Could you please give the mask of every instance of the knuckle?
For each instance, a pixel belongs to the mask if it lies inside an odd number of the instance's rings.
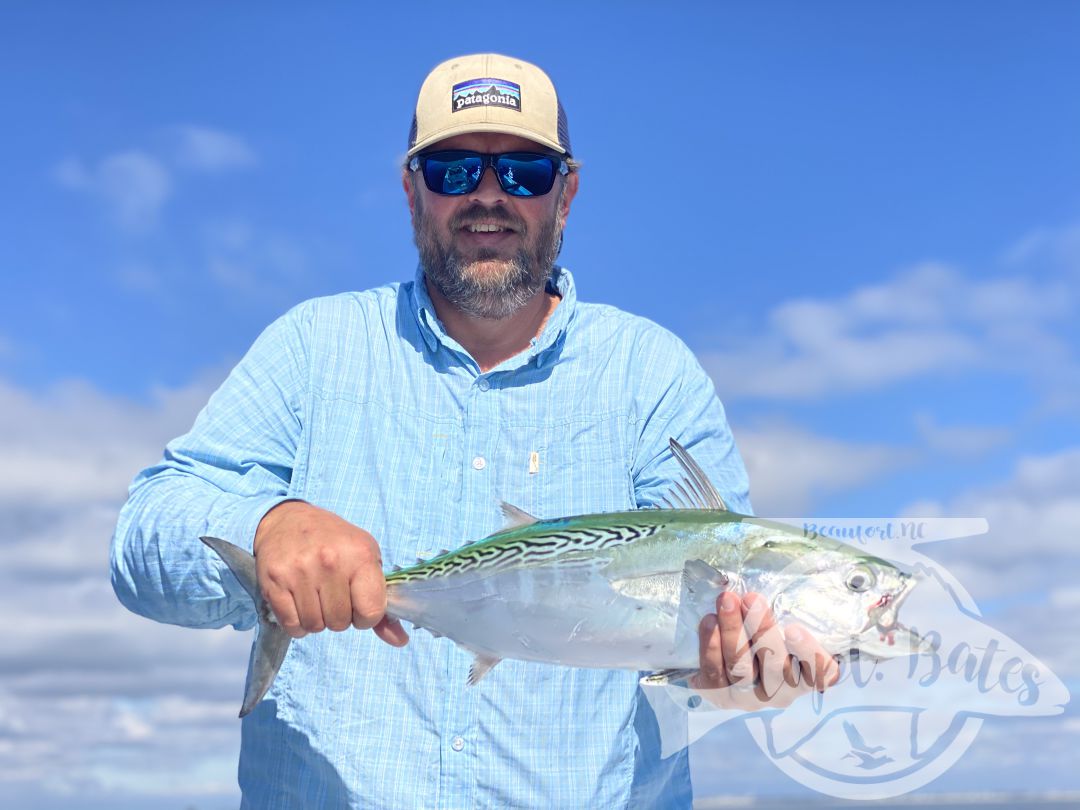
[[[324,571],[333,571],[337,569],[340,563],[341,558],[337,548],[331,545],[321,545],[316,551],[315,556],[317,565]]]

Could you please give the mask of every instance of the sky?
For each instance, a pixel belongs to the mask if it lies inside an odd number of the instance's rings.
[[[749,469],[754,508],[763,515],[983,517],[990,525],[985,536],[936,543],[928,552],[960,581],[990,623],[1017,641],[1075,693],[1080,687],[1080,542],[1080,100],[1080,5],[1069,2],[553,2],[541,7],[481,4],[94,3],[8,2],[0,10],[0,92],[5,124],[0,160],[0,611],[7,617],[0,655],[0,803],[7,807],[235,807],[236,713],[250,639],[245,634],[162,627],[124,612],[110,591],[106,550],[128,482],[186,428],[214,388],[267,324],[301,299],[411,278],[417,262],[399,173],[416,91],[430,67],[461,52],[499,51],[538,63],[559,86],[582,174],[559,262],[574,271],[580,299],[614,304],[669,327],[689,345],[714,380]],[[958,763],[920,792],[1079,790],[1080,709],[1049,717],[989,717]],[[727,723],[694,745],[696,776],[707,795],[813,795],[770,763],[741,723]],[[729,770],[707,767],[721,751]]]

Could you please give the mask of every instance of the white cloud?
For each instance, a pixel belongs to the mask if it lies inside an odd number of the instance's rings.
[[[736,437],[747,468],[751,483],[751,497],[756,513],[763,515],[801,515],[818,497],[867,483],[875,477],[912,463],[916,458],[914,451],[885,445],[864,445],[818,436],[798,427],[774,423],[738,430]]]
[[[221,376],[218,371],[179,389],[155,389],[146,405],[103,393],[84,382],[72,381],[57,385],[41,393],[31,393],[0,380],[0,411],[6,415],[0,422],[0,452],[6,463],[0,466],[0,503],[20,504],[84,504],[99,500],[122,501],[133,473],[158,459],[166,440],[185,431]]]
[[[258,162],[257,155],[241,136],[204,126],[182,125],[169,130],[173,145],[173,155],[169,160],[140,149],[132,149],[109,154],[95,163],[87,163],[76,157],[64,158],[52,168],[52,178],[62,187],[86,194],[102,202],[112,218],[120,227],[130,230],[141,230],[156,224],[162,208],[173,195],[175,179],[168,164],[192,171],[219,172],[254,167]]]
[[[721,387],[725,400],[746,397],[806,400],[875,389],[928,375],[972,369],[1003,369],[1022,374],[1057,373],[1077,365],[1070,346],[1056,335],[1051,325],[1075,311],[1075,289],[1063,280],[1038,282],[1022,276],[985,279],[968,278],[952,267],[938,263],[926,263],[905,270],[884,283],[859,288],[836,299],[797,299],[777,304],[764,320],[765,328],[744,338],[733,339],[722,349],[700,353],[699,358]]]
[[[59,163],[53,170],[53,177],[63,187],[89,194],[105,203],[111,215],[120,226],[131,229],[141,229],[156,223],[160,210],[172,194],[172,179],[168,170],[161,161],[142,151],[130,150],[109,155],[95,165],[87,166],[75,158],[69,158]]]
[[[68,383],[37,394],[0,380],[0,457],[6,461],[0,468],[0,547],[5,563],[0,569],[0,614],[5,616],[4,654],[0,660],[0,795],[70,795],[82,801],[95,796],[236,796],[235,773],[239,728],[236,719],[251,635],[227,631],[197,631],[157,624],[128,613],[115,598],[108,579],[108,544],[127,484],[140,468],[158,459],[165,441],[186,430],[221,375],[213,372],[183,388],[154,391],[145,404],[105,394],[84,383]]]
[[[257,164],[258,160],[254,151],[241,136],[202,126],[185,125],[175,128],[178,162],[186,168],[202,171],[215,172],[248,168]]]
[[[953,457],[966,458],[977,458],[991,450],[1008,443],[1012,437],[1012,432],[1009,428],[965,425],[941,426],[929,412],[920,412],[915,415],[915,423],[918,434],[927,448]]]
[[[1023,269],[1035,267],[1053,272],[1058,271],[1080,275],[1080,222],[1057,227],[1043,227],[1034,229],[1005,251],[1002,262],[1007,266]]]
[[[974,488],[943,502],[916,502],[902,511],[908,515],[985,517],[991,530],[986,536],[924,545],[919,549],[946,567],[971,593],[980,604],[988,607],[991,622],[1022,642],[1064,679],[1080,676],[1080,648],[1063,642],[1080,632],[1080,615],[1069,607],[1080,600],[1075,584],[1080,576],[1080,545],[1076,540],[1080,519],[1080,446],[1049,454],[1019,458],[1009,478],[996,484]]]
[[[307,258],[303,250],[291,240],[276,234],[260,232],[246,221],[234,219],[209,224],[204,230],[208,269],[211,277],[218,285],[231,291],[264,299],[278,297],[292,301],[295,297],[294,288],[310,274]]]

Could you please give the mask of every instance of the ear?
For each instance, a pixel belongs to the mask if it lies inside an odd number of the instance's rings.
[[[568,216],[572,201],[578,191],[579,175],[577,171],[566,174],[565,181],[565,186],[561,197],[559,209],[557,213],[560,222],[564,227]]]
[[[415,188],[413,184],[412,171],[411,173],[407,167],[402,169],[402,185],[407,198],[407,201],[411,216],[415,216]]]

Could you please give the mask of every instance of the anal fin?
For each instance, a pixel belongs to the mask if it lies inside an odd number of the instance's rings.
[[[469,674],[467,681],[468,686],[474,686],[496,665],[503,659],[486,655],[481,653],[477,653]]]

